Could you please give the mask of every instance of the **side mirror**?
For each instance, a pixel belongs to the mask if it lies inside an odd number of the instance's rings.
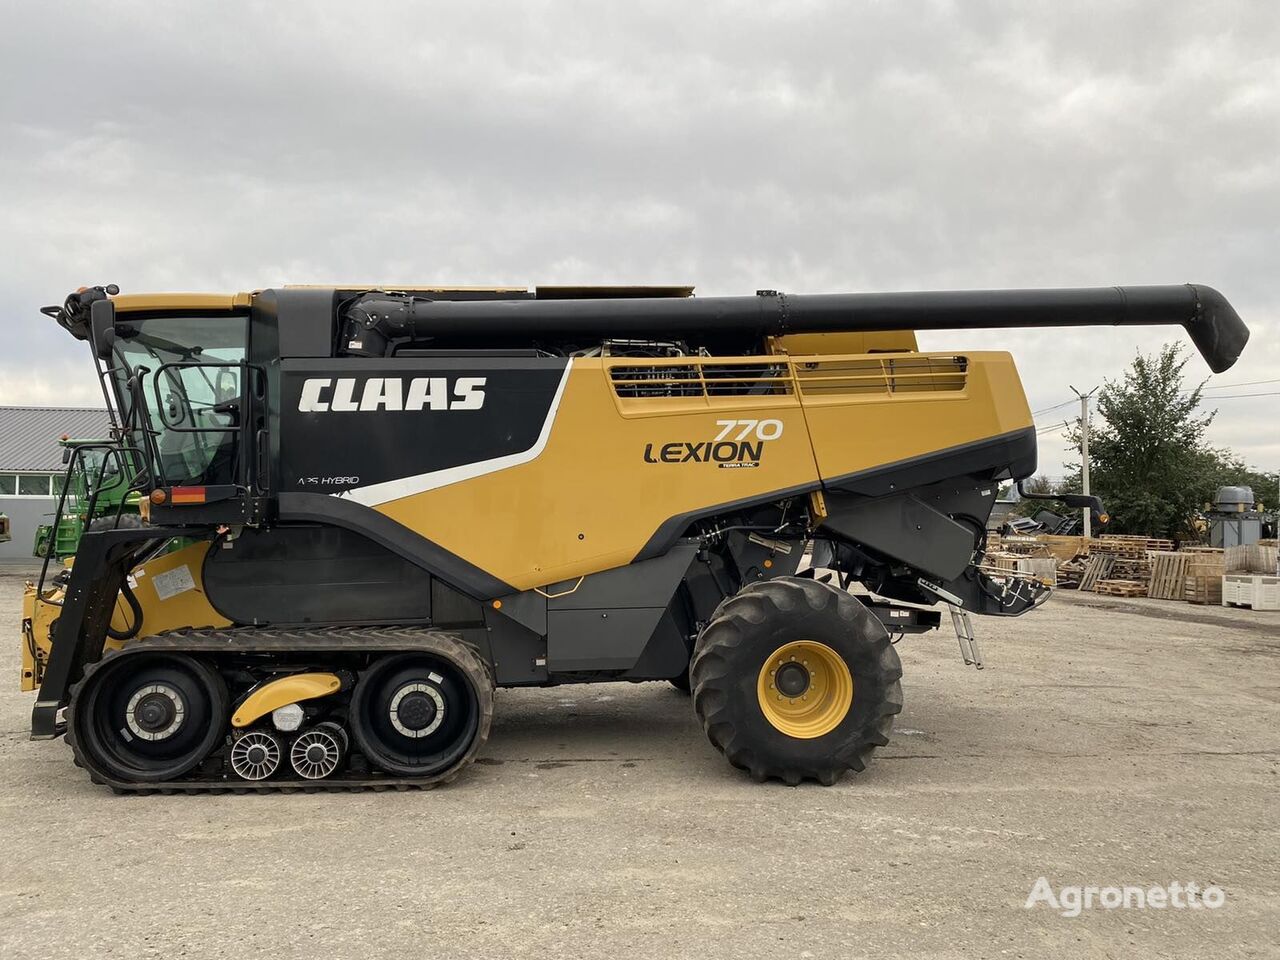
[[[115,303],[107,298],[93,301],[90,307],[90,335],[95,355],[103,361],[111,358],[116,336],[114,325],[115,319]]]

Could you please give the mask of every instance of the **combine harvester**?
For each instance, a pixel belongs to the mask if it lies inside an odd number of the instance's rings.
[[[1184,325],[1214,372],[1232,366],[1249,331],[1217,291],[1190,285],[1100,289],[692,298],[690,288],[282,288],[235,295],[119,295],[114,286],[82,289],[45,312],[90,348],[116,423],[110,443],[75,445],[68,468],[127,476],[141,499],[141,520],[91,502],[102,478],[79,483],[89,496],[73,565],[28,590],[23,623],[23,688],[40,690],[31,721],[35,738],[65,736],[90,777],[119,791],[429,786],[452,778],[474,759],[489,733],[495,687],[664,679],[692,692],[693,706],[713,745],[755,778],[832,783],[886,743],[902,700],[893,635],[937,627],[942,603],[957,619],[967,660],[975,660],[967,614],[1022,615],[1048,594],[1035,580],[990,578],[977,567],[998,482],[1030,477],[1036,465],[1035,427],[1012,359],[1006,352],[920,353],[913,330],[1149,324]]]

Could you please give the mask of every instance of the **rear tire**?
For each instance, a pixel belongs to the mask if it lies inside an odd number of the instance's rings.
[[[875,748],[887,744],[894,716],[902,710],[901,664],[883,625],[853,596],[830,585],[805,578],[785,577],[752,584],[724,602],[698,638],[690,670],[695,710],[710,740],[735,767],[748,771],[755,780],[779,779],[793,786],[808,778],[830,786],[849,770],[862,771]]]

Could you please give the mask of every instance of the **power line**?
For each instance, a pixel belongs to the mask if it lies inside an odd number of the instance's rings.
[[[1067,429],[1071,426],[1069,422],[1065,421],[1042,427],[1038,427],[1036,432],[1037,436]]]
[[[1238,395],[1217,395],[1205,398],[1203,399],[1214,401],[1225,399],[1247,398],[1256,397],[1280,396],[1280,391],[1275,391],[1271,392],[1267,392]]]
[[[1237,383],[1219,384],[1206,386],[1202,389],[1211,390],[1231,388],[1272,383],[1280,383],[1280,378],[1276,379],[1270,379]]]
[[[1033,417],[1039,415],[1050,412],[1073,403],[1076,401],[1073,399],[1062,402],[1056,405],[1032,412]]]

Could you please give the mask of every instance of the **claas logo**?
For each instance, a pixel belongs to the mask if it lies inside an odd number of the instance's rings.
[[[446,410],[450,411],[479,410],[484,406],[486,377],[465,377],[451,381],[445,377],[420,377],[409,379],[390,377],[370,377],[360,387],[358,378],[309,378],[304,381],[298,405],[299,412],[316,413],[341,412]]]

